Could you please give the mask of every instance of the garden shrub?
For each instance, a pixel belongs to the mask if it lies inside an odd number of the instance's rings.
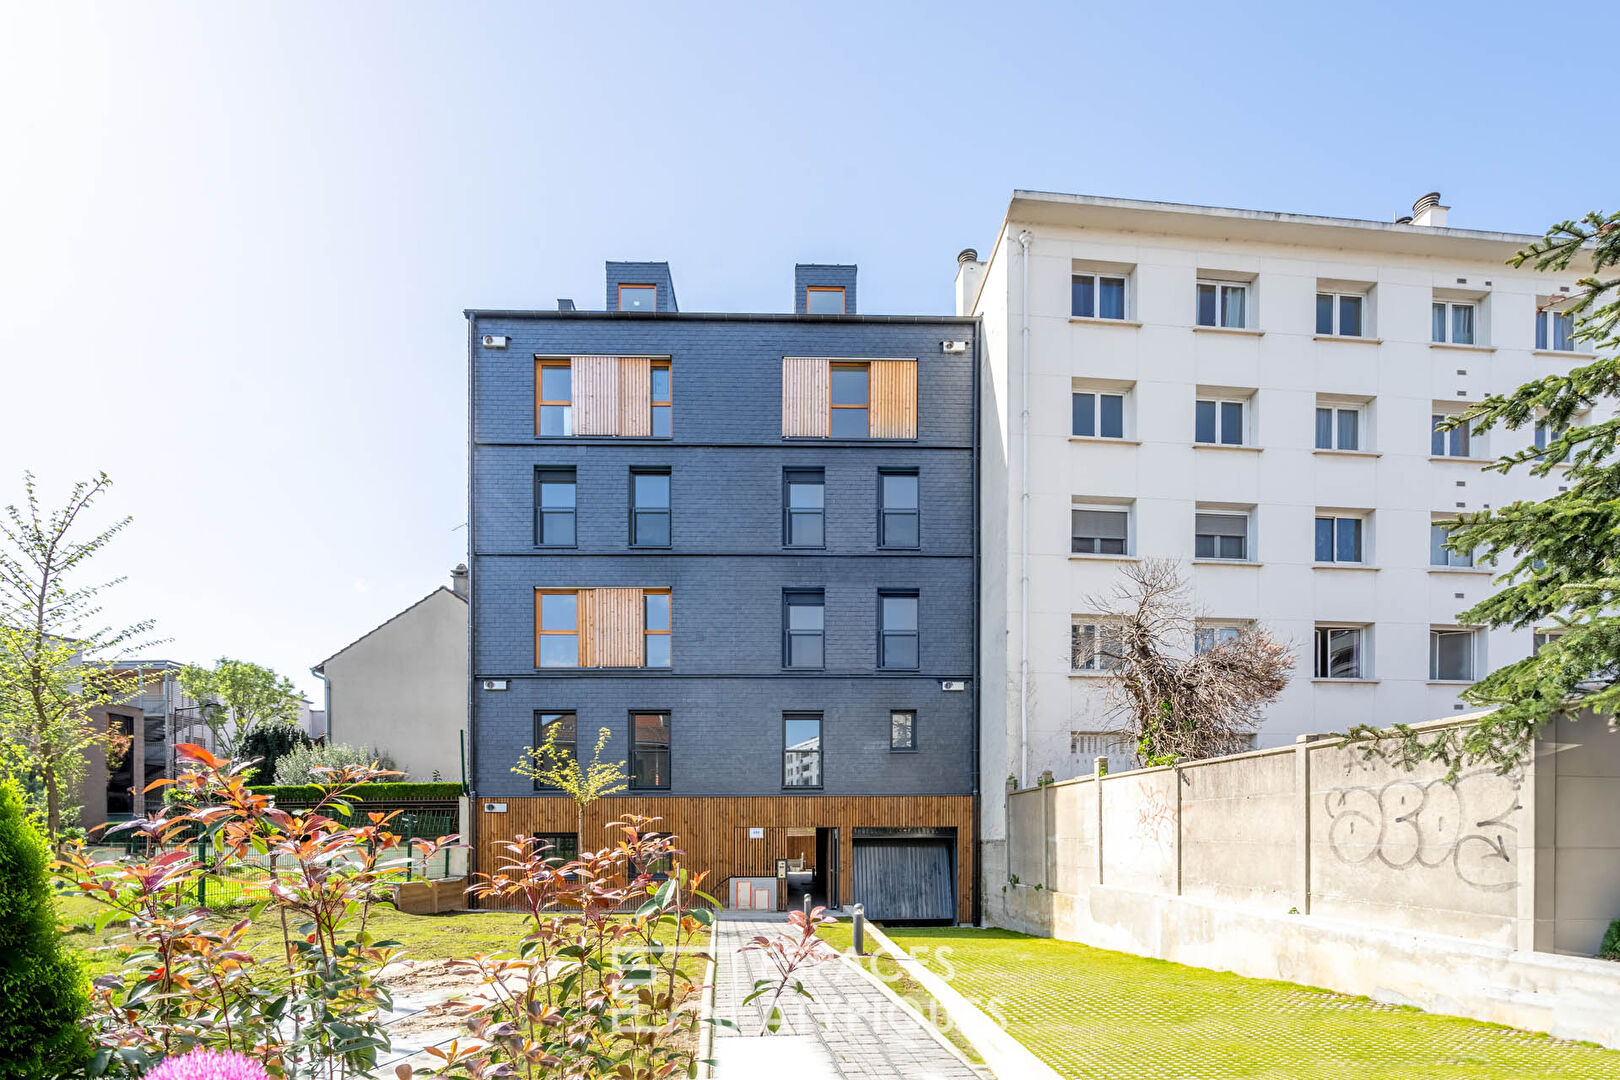
[[[252,778],[258,782],[269,783],[273,779],[280,759],[295,749],[312,745],[311,740],[302,729],[292,723],[281,721],[271,721],[255,725],[243,739],[240,754],[243,759],[258,759],[258,764]]]
[[[49,860],[45,837],[26,820],[22,795],[14,781],[0,782],[0,1076],[41,1077],[77,1072],[90,1057],[88,1040],[78,1024],[88,1006],[87,981],[78,959],[65,950],[59,934],[46,871]]]
[[[1602,939],[1599,954],[1601,958],[1609,960],[1620,961],[1620,919],[1614,919],[1609,925]]]
[[[367,767],[374,763],[380,770],[393,771],[394,763],[386,753],[376,748],[356,747],[346,744],[330,745],[311,745],[292,749],[279,760],[274,776],[275,784],[281,786],[327,783],[329,776],[315,771],[322,768],[340,770],[349,767]]]

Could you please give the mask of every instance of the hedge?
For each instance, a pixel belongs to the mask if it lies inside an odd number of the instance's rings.
[[[376,804],[389,804],[399,801],[455,801],[463,794],[461,784],[454,782],[377,782],[360,785],[346,796],[354,800]],[[273,797],[278,804],[291,805],[305,805],[317,803],[323,796],[322,789],[316,785],[249,785],[252,792]],[[171,802],[176,795],[172,788],[166,793]]]

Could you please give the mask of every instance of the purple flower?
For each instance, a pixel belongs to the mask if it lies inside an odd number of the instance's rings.
[[[268,1080],[268,1073],[259,1063],[239,1053],[223,1053],[200,1049],[181,1056],[166,1059],[145,1075],[145,1080]]]

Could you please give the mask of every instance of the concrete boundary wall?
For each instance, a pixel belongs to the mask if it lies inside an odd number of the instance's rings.
[[[1171,767],[1086,776],[1008,793],[1005,862],[987,850],[985,886],[987,922],[1012,929],[1260,977],[1279,978],[1620,1047],[1620,965],[1591,959],[1609,919],[1620,916],[1620,840],[1607,825],[1620,816],[1620,738],[1590,717],[1551,724],[1529,761],[1505,774],[1474,766],[1449,779],[1437,765],[1404,770],[1333,738],[1305,738],[1294,745]],[[1466,717],[1425,726],[1433,730],[1472,720]]]

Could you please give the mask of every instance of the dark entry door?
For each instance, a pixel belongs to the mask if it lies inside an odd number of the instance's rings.
[[[853,901],[864,905],[866,915],[875,920],[900,921],[954,921],[953,843],[942,839],[857,839],[853,842]]]

